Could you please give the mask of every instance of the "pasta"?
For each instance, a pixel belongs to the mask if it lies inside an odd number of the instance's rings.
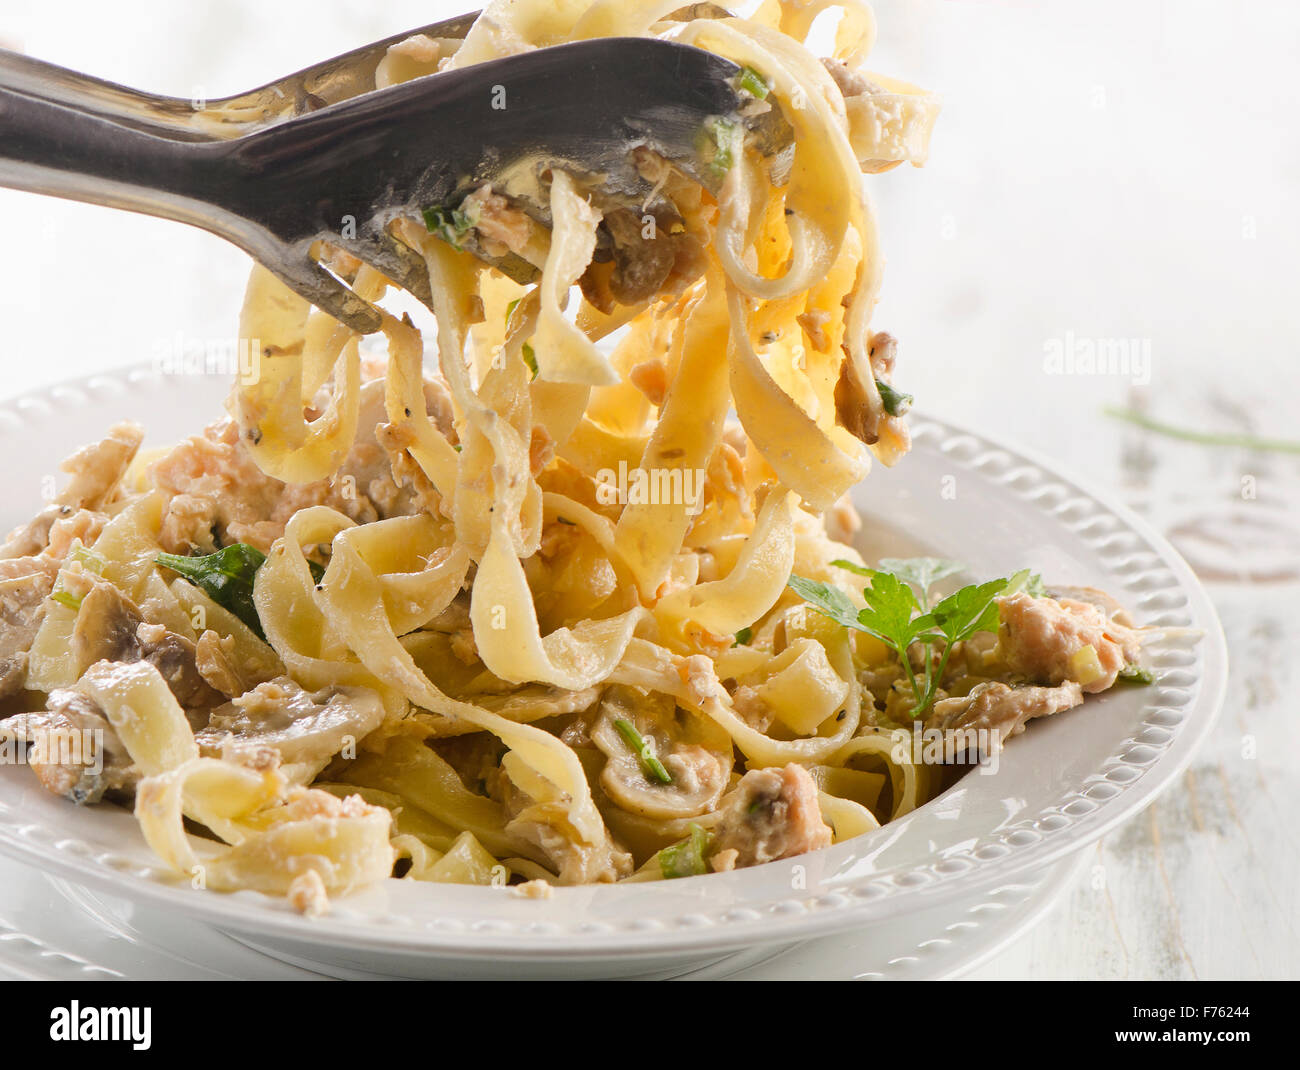
[[[792,150],[776,160],[724,116],[714,126],[714,192],[641,145],[628,145],[646,182],[642,200],[607,193],[573,161],[544,161],[549,232],[501,190],[465,187],[455,215],[483,248],[507,248],[541,270],[536,285],[521,285],[481,262],[427,220],[398,220],[393,233],[427,264],[436,330],[427,338],[409,318],[382,311],[382,353],[255,267],[239,327],[260,367],[234,387],[227,419],[145,463],[131,426],[73,457],[70,488],[0,551],[2,737],[29,744],[43,785],[78,802],[129,801],[147,841],[170,872],[210,889],[256,888],[318,914],[332,897],[387,877],[493,885],[663,879],[773,861],[863,834],[924,804],[956,776],[962,755],[987,757],[1032,717],[1063,710],[1135,669],[1139,643],[1122,612],[1092,592],[1046,592],[1024,578],[1005,581],[960,632],[928,598],[937,563],[867,573],[849,542],[857,518],[845,497],[875,458],[892,465],[909,445],[889,336],[869,331],[882,264],[862,174],[924,160],[938,100],[913,86],[862,72],[876,26],[865,4],[765,0],[748,18],[713,18],[662,0],[492,0],[462,42],[404,41],[379,67],[380,85],[580,38],[651,34],[714,51],[735,62],[749,114],[779,109],[793,130]],[[335,249],[326,262],[366,301],[381,302],[393,287],[383,276]],[[833,57],[819,61],[803,43],[816,16],[833,7],[840,12]],[[904,599],[903,640],[868,616],[886,590]],[[93,755],[56,756],[44,741],[65,730],[93,734]],[[912,744],[921,728],[937,732],[945,754],[930,762]]]

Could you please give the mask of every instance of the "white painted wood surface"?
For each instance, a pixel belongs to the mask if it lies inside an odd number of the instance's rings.
[[[1188,770],[1156,803],[1089,850],[1090,863],[1067,896],[1030,932],[969,976],[976,979],[1039,978],[1166,979],[1283,979],[1300,977],[1300,840],[1295,823],[1300,794],[1294,648],[1300,635],[1293,619],[1298,590],[1284,587],[1214,585],[1213,591],[1227,634],[1233,665],[1228,703],[1216,730]]]
[[[1234,659],[1228,709],[1192,769],[1149,810],[1102,841],[1075,889],[1035,928],[972,977],[1206,978],[1300,976],[1300,831],[1300,718],[1294,650],[1300,641],[1300,459],[1171,442],[1115,425],[1101,407],[1132,404],[1180,425],[1300,438],[1300,321],[1294,314],[1300,243],[1295,194],[1300,168],[1300,130],[1294,120],[1294,59],[1300,52],[1300,7],[1283,1],[1237,6],[1217,0],[961,0],[879,0],[880,42],[871,66],[945,93],[930,166],[871,178],[889,263],[877,323],[901,337],[899,380],[926,410],[1026,444],[1122,495],[1172,537],[1211,581]],[[245,257],[209,236],[164,222],[0,190],[6,240],[0,318],[7,326],[0,387],[7,395],[93,370],[156,357],[179,340],[230,340],[246,267]],[[472,6],[423,0],[214,0],[178,5],[165,0],[0,5],[0,38],[37,56],[137,86],[187,97],[242,90],[326,55]],[[1124,345],[1130,361],[1110,374],[1054,371],[1052,353]],[[146,307],[133,283],[152,287]]]

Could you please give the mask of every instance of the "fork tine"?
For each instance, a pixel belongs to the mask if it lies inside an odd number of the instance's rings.
[[[428,306],[433,302],[426,264],[422,256],[388,232],[381,229],[377,234],[356,240],[340,240],[339,247],[376,269]]]
[[[287,266],[277,258],[273,261],[268,259],[262,260],[266,267],[274,272],[285,284],[314,305],[320,308],[358,333],[367,334],[377,332],[382,326],[382,317],[375,307],[309,257],[304,255],[301,266]]]

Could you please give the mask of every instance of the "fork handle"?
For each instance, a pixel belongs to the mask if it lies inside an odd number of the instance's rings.
[[[7,187],[142,213],[193,225],[228,240],[265,265],[306,299],[325,308],[357,330],[370,333],[379,327],[378,313],[306,256],[287,257],[283,239],[258,220],[239,214],[240,200],[258,202],[257,184],[232,166],[228,141],[187,142],[157,135],[63,103],[37,98],[0,84],[0,185]]]
[[[255,236],[250,225],[214,203],[215,182],[220,176],[221,143],[184,142],[154,135],[69,106],[26,95],[18,90],[0,85],[0,184],[8,187],[148,214],[199,226],[227,238],[248,249]]]

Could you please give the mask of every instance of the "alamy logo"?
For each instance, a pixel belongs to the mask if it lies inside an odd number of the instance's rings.
[[[134,1050],[148,1050],[151,1045],[151,1007],[82,1007],[76,999],[66,1007],[56,1007],[51,1010],[50,1039],[56,1041],[130,1041]]]
[[[238,379],[241,385],[247,386],[256,383],[260,376],[261,340],[244,338],[204,339],[188,337],[178,332],[173,338],[160,340],[155,343],[153,357],[154,371],[161,375],[210,375]]]
[[[602,468],[596,474],[597,484],[595,490],[598,503],[604,505],[684,505],[689,516],[696,516],[703,506],[705,471],[701,469],[659,468],[646,469],[629,467],[626,461],[620,461],[618,469]]]
[[[893,746],[891,756],[896,764],[937,765],[978,765],[980,773],[997,773],[1004,739],[998,731],[984,728],[962,727],[944,730],[936,728],[923,728],[918,724],[913,726],[909,741],[900,737]]]
[[[1071,331],[1066,331],[1062,336],[1047,339],[1044,345],[1044,371],[1051,375],[1106,375],[1130,378],[1135,385],[1148,385],[1151,380],[1151,340],[1147,338],[1094,338],[1077,336]]]
[[[103,729],[44,728],[27,731],[25,742],[6,736],[0,740],[0,765],[21,764],[76,766],[85,767],[90,774],[97,776],[103,771],[104,735]]]

